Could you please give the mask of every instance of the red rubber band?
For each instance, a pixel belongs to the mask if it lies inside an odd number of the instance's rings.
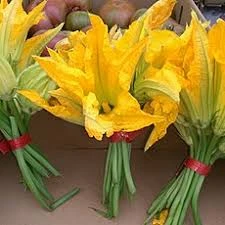
[[[110,141],[114,143],[115,143],[119,142],[124,141],[128,143],[130,143],[143,132],[143,129],[140,129],[140,130],[129,132],[124,132],[122,131],[118,132],[114,132],[114,134],[110,137]]]
[[[9,146],[10,144],[11,151],[15,151],[16,150],[24,147],[30,143],[31,143],[31,138],[29,134],[27,133],[19,137],[8,141]]]
[[[0,152],[4,155],[11,151],[11,150],[10,146],[6,140],[2,139],[0,142]]]
[[[184,165],[185,167],[190,169],[203,176],[207,176],[210,172],[211,170],[211,166],[209,165],[207,165],[197,160],[191,158],[187,158],[189,159],[185,160]]]

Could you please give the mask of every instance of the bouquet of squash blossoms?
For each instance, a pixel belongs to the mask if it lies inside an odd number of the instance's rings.
[[[48,42],[59,32],[63,25],[61,25],[54,29],[49,30],[44,33],[32,38],[27,39],[27,35],[29,30],[33,25],[38,23],[43,17],[42,11],[46,1],[41,3],[28,14],[24,10],[22,6],[22,0],[13,0],[9,3],[5,0],[1,0],[0,7],[0,130],[4,138],[0,143],[0,151],[4,154],[11,152],[15,155],[19,168],[21,172],[24,185],[31,191],[42,207],[51,211],[69,199],[78,192],[78,188],[73,190],[64,196],[56,200],[48,191],[42,179],[51,175],[59,176],[59,173],[40,152],[37,147],[32,144],[31,137],[29,133],[29,122],[32,115],[40,109],[22,96],[17,94],[17,90],[24,89],[32,89],[37,90],[44,99],[49,99],[49,91],[55,89],[56,85],[46,74],[33,59],[31,55],[39,55]]]
[[[155,125],[146,145],[146,149],[165,135],[167,127],[175,121],[178,112],[179,94],[181,87],[181,78],[182,70],[172,61],[179,61],[178,57],[180,50],[179,39],[175,33],[165,30],[160,30],[161,26],[169,17],[175,4],[175,0],[160,0],[154,5],[141,17],[130,25],[129,29],[123,31],[114,27],[110,32],[99,16],[90,15],[92,28],[86,32],[78,31],[71,33],[68,39],[64,39],[58,46],[56,51],[49,50],[50,57],[34,57],[40,66],[57,85],[56,89],[46,92],[51,96],[47,99],[43,98],[40,91],[29,88],[18,92],[27,98],[38,106],[43,108],[54,115],[72,123],[84,126],[89,136],[101,140],[105,134],[110,140],[107,155],[103,188],[103,203],[108,211],[95,210],[109,218],[116,217],[119,212],[119,200],[125,190],[130,198],[135,194],[136,188],[132,177],[130,164],[131,150],[131,143],[138,135],[144,127]]]
[[[153,202],[148,211],[148,217],[145,224],[149,224],[149,220],[153,219],[153,224],[158,225],[183,225],[187,210],[191,206],[195,225],[203,225],[199,214],[198,205],[200,192],[205,179],[216,160],[221,159],[225,157],[225,100],[223,95],[225,92],[224,86],[225,82],[225,22],[219,19],[216,24],[211,28],[207,28],[208,24],[203,24],[198,20],[196,15],[192,12],[192,21],[189,27],[187,27],[185,33],[179,38],[183,43],[183,63],[181,67],[183,70],[183,76],[186,84],[182,89],[180,96],[179,114],[177,119],[175,125],[180,135],[189,147],[189,154],[177,176],[172,179]]]

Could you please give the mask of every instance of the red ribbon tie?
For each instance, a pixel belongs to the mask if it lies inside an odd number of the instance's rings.
[[[114,143],[125,141],[125,142],[130,143],[143,132],[143,129],[140,129],[140,130],[129,132],[124,132],[122,131],[118,132],[114,132],[112,136],[110,137],[110,141]]]
[[[185,160],[184,165],[185,167],[190,169],[194,171],[200,175],[205,176],[207,176],[211,170],[211,166],[209,165],[207,165],[197,160],[191,158],[187,158],[189,159]]]
[[[7,141],[3,139],[0,141],[0,152],[4,155],[11,151],[10,147]]]
[[[8,141],[9,144],[12,151],[14,151],[18,149],[22,148],[29,144],[31,142],[31,138],[29,134],[27,133],[19,137]]]

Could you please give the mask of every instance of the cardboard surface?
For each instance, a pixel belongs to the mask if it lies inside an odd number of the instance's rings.
[[[47,139],[48,143],[58,148],[69,149],[99,149],[106,148],[109,140],[106,138],[103,139],[103,141],[98,141],[94,138],[90,138],[83,127],[68,123],[60,119],[54,117],[48,113],[43,111],[34,116],[31,122],[31,131],[33,140],[40,145],[45,145]],[[143,148],[146,141],[150,132],[150,128],[145,130],[145,131],[133,144],[134,148]],[[42,130],[42,132],[39,131]]]
[[[121,212],[119,218],[112,221],[102,218],[88,207],[94,207],[102,209],[101,200],[103,174],[106,151],[97,149],[79,150],[68,146],[64,146],[63,140],[56,137],[57,145],[52,144],[52,137],[48,133],[43,140],[43,130],[37,129],[36,125],[36,130],[33,134],[36,140],[40,142],[43,150],[54,165],[59,168],[63,175],[63,178],[52,178],[47,181],[50,190],[55,196],[59,196],[76,186],[81,188],[80,194],[64,205],[52,213],[47,212],[40,208],[29,192],[25,192],[23,186],[19,183],[20,177],[16,163],[13,157],[9,155],[5,156],[0,155],[0,173],[1,187],[0,198],[1,202],[0,207],[0,225],[141,225],[145,217],[146,209],[161,189],[176,172],[180,164],[186,155],[186,147],[176,135],[174,129],[170,129],[169,134],[159,143],[146,153],[137,149],[132,150],[132,169],[137,187],[137,194],[131,203],[127,199],[123,199],[121,203]],[[203,220],[203,225],[225,225],[225,216],[224,212],[225,204],[225,181],[224,176],[225,166],[224,161],[218,161],[206,181],[200,197],[200,210]],[[190,214],[186,219],[184,225],[194,225]]]

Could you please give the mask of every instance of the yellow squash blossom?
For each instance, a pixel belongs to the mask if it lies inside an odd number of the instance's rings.
[[[86,34],[82,32],[76,32],[72,33],[66,42],[58,46],[58,52],[50,51],[51,58],[38,58],[36,59],[40,65],[57,84],[59,89],[50,93],[52,97],[49,101],[43,100],[38,93],[28,90],[19,91],[25,96],[33,102],[47,110],[53,114],[66,120],[77,124],[84,125],[89,135],[101,141],[103,134],[110,136],[116,131],[134,131],[153,124],[157,124],[164,130],[173,121],[169,111],[165,109],[159,114],[159,110],[151,110],[159,115],[143,111],[139,102],[134,98],[130,92],[137,64],[142,56],[150,39],[140,36],[143,30],[150,30],[159,27],[170,15],[175,2],[172,0],[161,0],[154,5],[145,15],[131,25],[124,35],[118,35],[118,37],[113,39],[107,28],[99,17],[91,15],[92,28]],[[152,85],[151,90],[161,90],[160,94],[165,94],[169,98],[174,98],[177,104],[179,100],[179,95],[180,87],[176,78],[167,77],[167,81],[163,83],[156,83],[168,75],[164,72],[155,73],[150,80]],[[165,131],[154,130],[153,137],[150,142],[152,144],[164,135]],[[153,20],[152,16],[158,13],[161,7],[162,13],[158,20]],[[149,100],[157,101],[155,97],[155,91],[153,91],[151,96],[149,96]],[[167,102],[161,99],[159,104]],[[170,110],[177,108],[169,106]],[[155,37],[151,41],[157,41]],[[173,67],[167,63],[167,67]],[[173,71],[173,69],[167,69],[167,71]],[[170,122],[164,123],[165,120]],[[167,119],[165,117],[167,111]],[[139,30],[139,37],[137,31]],[[164,126],[160,123],[163,122]]]
[[[32,88],[40,91],[42,96],[46,98],[48,95],[48,91],[55,88],[54,82],[50,80],[46,73],[41,70],[39,65],[34,63],[33,55],[39,55],[48,42],[59,32],[63,25],[61,25],[54,29],[49,30],[37,36],[26,39],[30,28],[39,22],[43,17],[43,9],[47,1],[43,1],[30,12],[26,13],[23,8],[22,4],[22,0],[13,0],[9,3],[6,1],[1,1],[0,6],[0,66],[1,70],[0,79],[0,99],[9,100],[16,97],[20,103],[21,109],[27,112],[33,112],[37,110],[36,106],[22,96],[17,96],[15,90],[17,89]]]
[[[163,214],[163,209],[168,209],[167,214],[162,220],[154,219],[152,224],[172,224],[170,225],[184,224],[185,216],[189,207],[193,208],[192,209],[194,224],[202,224],[198,208],[199,200],[199,196],[204,180],[207,175],[207,167],[210,171],[216,160],[224,158],[225,150],[225,54],[225,22],[220,20],[211,28],[207,29],[207,24],[202,24],[193,11],[191,24],[186,29],[184,33],[180,38],[182,45],[181,50],[184,54],[183,61],[179,66],[183,71],[182,75],[185,83],[180,93],[180,97],[179,114],[175,124],[180,136],[189,145],[188,160],[183,163],[183,167],[179,172],[174,179],[172,179],[153,202],[148,211],[148,217],[144,224],[148,224],[149,221],[157,215]],[[195,169],[193,161],[205,167],[205,175],[201,170]],[[159,106],[157,104],[154,109],[157,110]]]
[[[48,99],[50,90],[54,90],[56,86],[55,82],[51,80],[34,60],[32,55],[40,55],[47,43],[59,32],[63,25],[57,27],[35,37],[28,38],[28,32],[31,27],[39,22],[43,15],[43,11],[46,1],[42,2],[27,14],[22,7],[23,0],[11,0],[9,4],[6,0],[1,0],[0,5],[0,111],[1,117],[0,130],[4,137],[5,143],[9,145],[8,151],[13,153],[16,159],[22,176],[23,184],[34,196],[38,201],[42,207],[50,211],[67,201],[79,191],[79,189],[74,190],[58,199],[55,199],[49,192],[42,180],[42,179],[51,175],[59,176],[59,173],[37,149],[30,143],[29,126],[29,121],[33,113],[40,109],[26,98],[16,92],[19,89],[31,89],[38,90],[40,95],[45,99]],[[23,137],[28,137],[29,140],[25,140],[25,143],[19,146],[11,146],[7,141],[22,140]]]
[[[175,122],[178,114],[179,96],[182,87],[184,86],[185,82],[183,78],[183,71],[181,67],[183,63],[183,42],[176,34],[170,31],[162,30],[155,30],[150,32],[148,38],[149,40],[143,57],[140,61],[137,67],[132,91],[135,97],[143,104],[145,104],[144,110],[150,113],[154,112],[155,115],[164,116],[164,121],[157,124],[150,136],[146,144],[145,149],[146,150],[154,143],[165,135],[167,127],[171,124]]]
[[[224,53],[225,47],[224,43],[225,37],[225,21],[219,19],[215,25],[211,28],[208,34],[209,46],[210,57],[213,64],[214,65],[213,84],[214,106],[214,112],[213,112],[215,117],[214,122],[214,131],[217,135],[222,136],[224,135],[225,129],[225,51]]]
[[[186,45],[185,56],[183,64],[184,74],[184,79],[186,80],[187,86],[182,90],[181,95],[181,106],[180,111],[185,117],[190,119],[191,123],[197,126],[204,127],[208,126],[212,118],[213,114],[213,88],[212,84],[213,76],[213,60],[209,57],[209,52],[207,32],[204,25],[198,19],[195,13],[193,11],[192,16],[192,21],[190,26],[181,37],[183,41]]]
[[[173,103],[173,107],[168,107],[173,111],[161,114],[167,123],[163,122],[164,126],[161,123],[156,125],[146,144],[145,149],[146,150],[154,143],[165,135],[167,127],[174,122],[178,114],[179,92],[184,84],[184,80],[182,77],[182,71],[180,67],[182,63],[183,55],[182,43],[178,36],[172,32],[158,30],[169,17],[170,17],[176,1],[172,0],[162,0],[156,2],[153,6],[149,8],[145,14],[136,21],[131,24],[128,30],[124,33],[123,38],[118,38],[118,41],[114,41],[115,48],[122,52],[127,50],[134,44],[146,37],[148,37],[148,41],[145,53],[141,59],[137,67],[133,93],[138,100],[143,103],[154,98],[154,102],[157,102],[157,98],[152,96],[159,95],[163,95],[169,99],[170,105]],[[166,105],[163,106],[160,96],[158,104],[165,109]],[[151,102],[147,102],[148,105],[151,105]],[[171,97],[173,100],[171,103]],[[168,101],[164,101],[165,104]]]
[[[19,91],[25,96],[37,104],[55,115],[71,122],[84,125],[89,135],[101,140],[103,135],[111,136],[116,131],[131,131],[140,129],[154,123],[161,121],[162,117],[152,115],[141,110],[141,107],[137,100],[129,93],[130,83],[135,70],[136,65],[141,55],[146,44],[146,40],[140,41],[122,55],[120,52],[114,51],[114,46],[111,45],[107,27],[98,16],[91,15],[92,29],[88,31],[86,35],[81,32],[77,32],[70,37],[71,43],[73,42],[73,48],[69,50],[69,53],[65,59],[59,54],[53,51],[50,51],[51,58],[36,58],[40,65],[57,84],[59,89],[50,93],[54,101],[44,101],[38,94],[33,91]],[[74,60],[80,58],[78,62]]]

